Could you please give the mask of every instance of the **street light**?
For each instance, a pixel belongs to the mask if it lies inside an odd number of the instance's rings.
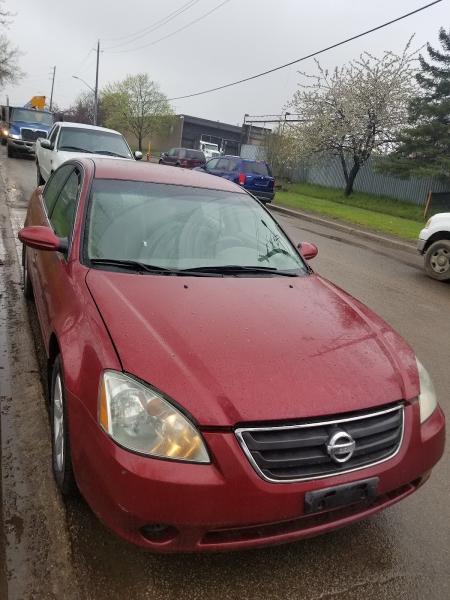
[[[87,86],[90,91],[94,94],[94,125],[97,125],[97,97],[96,90],[89,85],[85,80],[80,77],[73,75],[72,74],[72,78],[79,80]]]

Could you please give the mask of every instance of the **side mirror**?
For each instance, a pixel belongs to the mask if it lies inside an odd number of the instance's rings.
[[[55,233],[49,227],[43,226],[29,226],[22,229],[18,232],[18,236],[21,242],[28,247],[40,250],[66,252],[68,249],[68,242],[67,238],[61,238],[55,235]]]
[[[41,147],[49,150],[53,150],[54,148],[53,144],[52,143],[49,139],[43,138],[42,138],[40,142]]]
[[[297,247],[305,260],[310,260],[317,256],[318,252],[318,249],[316,245],[312,243],[306,242],[300,242]]]
[[[135,151],[134,154],[135,160],[139,161],[140,160],[142,159],[143,155],[144,154],[140,151]]]

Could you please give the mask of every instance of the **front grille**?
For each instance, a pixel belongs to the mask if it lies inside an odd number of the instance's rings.
[[[366,467],[393,457],[399,450],[403,436],[404,412],[402,404],[381,410],[323,421],[311,421],[287,426],[240,428],[236,430],[237,437],[243,449],[256,471],[263,479],[276,482],[289,482],[313,479],[344,473]],[[332,459],[327,449],[327,445],[334,434],[341,431],[350,435],[355,443],[354,453],[347,462],[338,463]]]
[[[22,139],[25,141],[36,141],[38,138],[47,137],[46,131],[42,130],[34,130],[27,128],[23,128],[21,129]]]

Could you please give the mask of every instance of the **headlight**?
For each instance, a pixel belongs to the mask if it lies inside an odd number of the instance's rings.
[[[10,138],[20,140],[21,138],[21,134],[19,134],[11,133],[10,131],[9,136]]]
[[[420,385],[419,403],[420,407],[420,419],[421,423],[427,420],[433,413],[437,406],[437,399],[432,381],[427,371],[419,360],[416,357],[416,361],[419,375]]]
[[[2,135],[4,136],[8,136],[9,131],[7,131],[9,130],[5,128],[3,129],[2,130]]]
[[[202,463],[209,463],[210,459],[200,433],[188,419],[174,406],[151,388],[122,373],[114,371],[105,371],[100,382],[99,405],[99,421],[102,427],[117,443],[130,450],[156,457]]]

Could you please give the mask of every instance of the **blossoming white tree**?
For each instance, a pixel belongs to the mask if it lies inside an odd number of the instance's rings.
[[[386,151],[395,145],[398,134],[407,121],[409,102],[415,90],[414,75],[414,53],[410,49],[411,39],[400,56],[388,51],[380,58],[364,52],[359,58],[330,73],[317,63],[320,73],[316,76],[305,75],[312,83],[299,84],[300,89],[295,93],[288,107],[301,115],[303,121],[290,127],[289,136],[294,139],[297,156],[310,159],[315,156],[337,156],[341,162],[345,183],[345,195],[350,195],[358,172],[374,151],[381,152]]]

